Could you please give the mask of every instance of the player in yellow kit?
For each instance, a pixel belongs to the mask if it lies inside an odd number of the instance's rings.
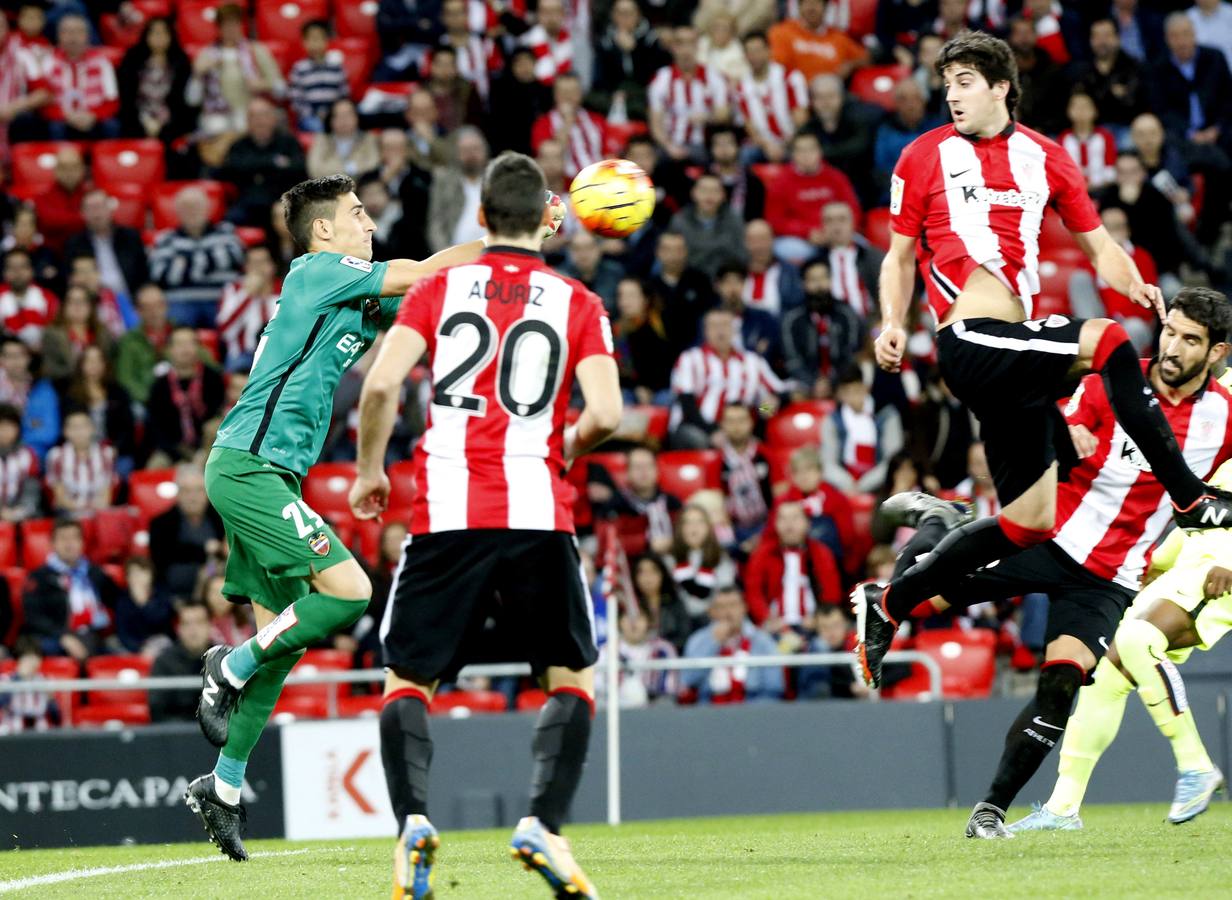
[[[1224,786],[1224,776],[1212,762],[1199,735],[1177,664],[1183,663],[1195,649],[1210,650],[1232,627],[1232,538],[1232,527],[1198,532],[1173,531],[1154,554],[1144,587],[1124,617],[1105,658],[1098,664],[1092,684],[1081,689],[1061,747],[1058,779],[1050,799],[1027,817],[1009,826],[1011,832],[1081,829],[1079,809],[1095,764],[1117,735],[1129,694],[1136,688],[1151,717],[1172,746],[1178,769],[1176,789],[1167,820],[1175,825],[1191,820],[1207,809],[1214,794]],[[1210,483],[1223,487],[1232,486],[1231,460],[1218,468]],[[1227,386],[1232,380],[1232,369],[1220,379]]]

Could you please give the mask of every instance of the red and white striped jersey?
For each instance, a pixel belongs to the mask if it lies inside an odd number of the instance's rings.
[[[876,311],[869,287],[861,278],[859,268],[859,249],[854,244],[844,247],[831,247],[828,252],[833,296],[851,306],[864,320],[875,315]]]
[[[716,111],[727,107],[729,103],[727,83],[719,72],[699,65],[687,76],[673,65],[660,68],[652,80],[648,90],[648,102],[651,112],[662,115],[667,136],[675,144],[704,145],[706,123],[712,119]],[[697,117],[700,121],[695,121],[690,117]]]
[[[1072,159],[1056,142],[1022,125],[1011,123],[1003,132],[989,139],[976,139],[960,134],[952,125],[941,126],[922,135],[903,150],[891,179],[891,229],[899,234],[917,239],[917,258],[929,301],[939,323],[973,271],[982,265],[1022,300],[1028,318],[1032,316],[1033,295],[1039,292],[1039,233],[1045,206],[1053,205],[1070,232],[1084,233],[1096,230],[1102,224],[1086,189],[1085,180]]]
[[[742,293],[742,298],[746,307],[763,310],[779,317],[782,312],[782,299],[780,291],[781,264],[775,261],[763,272],[758,273],[750,271],[746,277]]]
[[[686,350],[678,359],[671,376],[671,386],[674,393],[691,395],[696,398],[701,417],[708,423],[717,423],[724,408],[729,402],[756,407],[769,396],[783,393],[787,388],[761,356],[753,352],[732,350],[725,359],[709,347],[704,345]],[[673,410],[673,428],[682,416],[677,405]]]
[[[278,290],[265,297],[253,297],[245,289],[242,281],[229,284],[223,289],[216,318],[216,326],[226,359],[231,360],[254,353],[262,331],[273,315],[279,298]]]
[[[39,476],[39,464],[37,455],[28,447],[21,445],[0,457],[0,506],[12,506],[20,499],[24,481]]]
[[[114,69],[108,58],[100,50],[89,49],[77,60],[71,60],[59,51],[55,51],[46,65],[42,78],[52,94],[52,102],[43,109],[44,116],[52,120],[63,120],[68,112],[88,111],[100,120],[114,118],[119,112],[118,88]]]
[[[47,457],[46,485],[53,491],[57,487],[62,487],[73,501],[80,503],[90,501],[101,491],[113,489],[116,481],[114,448],[104,443],[95,442],[83,452],[66,443],[52,448]]]
[[[479,35],[471,34],[464,44],[453,43],[447,34],[442,40],[449,43],[455,49],[458,71],[461,76],[474,85],[480,97],[486,101],[490,93],[491,74],[501,68],[503,61],[499,48],[493,40]]]
[[[425,435],[414,453],[417,492],[412,508],[410,529],[413,534],[485,528],[573,531],[572,505],[575,491],[563,478],[563,430],[577,363],[593,355],[613,355],[610,324],[600,299],[578,282],[555,273],[537,253],[508,247],[489,248],[476,263],[449,268],[417,283],[407,292],[396,321],[417,331],[427,342],[434,386]]]
[[[579,109],[564,141],[565,146],[564,172],[566,181],[570,182],[583,169],[593,163],[604,159],[604,142],[607,122],[603,117],[584,109]],[[537,153],[540,145],[545,141],[556,137],[563,127],[564,121],[562,114],[554,109],[536,118],[532,127],[531,136],[532,148]]]
[[[38,285],[32,284],[19,296],[6,284],[0,286],[0,321],[5,331],[17,334],[27,345],[35,349],[40,348],[43,331],[56,313],[59,301],[53,293]]]
[[[1096,189],[1112,182],[1115,178],[1115,163],[1118,156],[1115,137],[1106,128],[1096,127],[1090,136],[1084,139],[1080,138],[1070,129],[1063,131],[1058,138],[1059,142],[1076,164],[1086,179],[1088,189]]]
[[[754,78],[751,73],[744,76],[735,87],[738,104],[738,110],[741,121],[752,130],[767,135],[781,142],[787,141],[797,130],[792,114],[795,110],[808,108],[809,100],[807,84],[802,73],[795,70],[788,72],[780,63],[770,62],[766,77],[760,80]]]
[[[522,36],[521,43],[530,48],[535,57],[535,75],[542,83],[552,84],[558,75],[572,70],[573,48],[572,38],[568,29],[563,29],[555,35],[549,35],[542,25],[536,25]]]
[[[1080,462],[1071,472],[1069,480],[1059,485],[1056,544],[1087,570],[1136,591],[1151,547],[1171,518],[1171,503],[1139,450],[1116,421],[1100,375],[1086,375],[1065,411],[1070,424],[1085,426],[1099,440],[1096,453]],[[1159,404],[1175,434],[1187,464],[1200,477],[1205,478],[1232,455],[1232,393],[1212,378],[1204,389],[1174,405],[1159,395]]]

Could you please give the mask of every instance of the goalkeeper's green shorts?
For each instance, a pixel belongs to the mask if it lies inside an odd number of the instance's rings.
[[[1168,570],[1140,592],[1125,617],[1143,617],[1153,604],[1161,599],[1166,599],[1189,612],[1193,618],[1200,643],[1194,647],[1168,651],[1168,657],[1175,663],[1183,663],[1194,649],[1209,650],[1232,628],[1232,592],[1210,600],[1204,597],[1204,587],[1208,571],[1213,563],[1197,566],[1187,566]]]
[[[354,557],[329,525],[302,500],[299,476],[258,456],[230,448],[212,449],[205,468],[206,489],[210,502],[223,520],[229,549],[223,593],[234,602],[252,601],[277,614],[310,591],[308,576]]]

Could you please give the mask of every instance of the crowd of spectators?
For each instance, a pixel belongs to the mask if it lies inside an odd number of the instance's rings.
[[[872,364],[891,169],[905,144],[948,119],[943,85],[931,66],[944,40],[971,27],[1005,36],[1022,72],[1021,122],[1056,138],[1080,165],[1107,228],[1169,296],[1187,282],[1226,287],[1232,233],[1232,4],[1219,0],[1113,0],[1106,2],[919,0],[610,0],[381,0],[377,3],[223,3],[202,15],[153,1],[17,0],[0,13],[0,250],[0,526],[55,517],[49,554],[19,580],[0,580],[0,637],[21,678],[38,656],[144,653],[165,673],[190,672],[205,640],[240,641],[253,630],[248,617],[221,597],[225,536],[204,495],[201,466],[220,418],[237,398],[295,248],[280,216],[279,195],[304,177],[348,172],[377,225],[376,256],[420,256],[478,236],[479,179],[488,160],[506,148],[532,154],[562,197],[578,170],[606,156],[627,156],[652,174],[658,199],[653,219],[625,241],[597,239],[572,219],[543,247],[548,261],[595,290],[610,311],[622,386],[632,409],[670,408],[667,431],[625,428],[622,465],[581,464],[585,533],[612,519],[632,538],[627,587],[595,592],[622,600],[621,653],[634,658],[772,653],[851,647],[841,599],[856,580],[882,574],[905,537],[870,513],[879,498],[906,488],[954,492],[996,509],[974,423],[937,377],[928,313],[916,311],[905,371],[889,375]],[[865,694],[849,670],[727,669],[629,678],[626,703],[673,697],[699,702]],[[1040,309],[1118,317],[1145,348],[1154,326],[1062,245],[1041,243],[1047,277]],[[104,569],[93,562],[98,517],[128,503],[133,472],[174,468],[175,507],[148,523],[149,545]],[[722,489],[677,497],[659,487],[657,451],[715,451],[722,462]],[[135,197],[98,168],[102,147],[149,138],[159,142],[158,175]],[[369,560],[378,588],[373,611],[335,645],[368,662],[402,524],[390,523]],[[322,461],[353,460],[360,363],[344,378]],[[778,411],[803,403],[819,413],[813,438],[777,457],[766,427]],[[408,382],[390,461],[406,458],[423,426],[425,383],[419,371]],[[9,710],[8,715],[49,722],[55,709]],[[160,207],[152,193],[164,179],[182,183]],[[587,558],[597,585],[607,582],[601,553]],[[29,181],[32,146],[42,180]],[[187,705],[167,696],[162,712]],[[984,613],[997,626],[1008,611]]]

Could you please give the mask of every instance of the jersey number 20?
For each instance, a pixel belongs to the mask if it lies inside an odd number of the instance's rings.
[[[493,351],[497,340],[497,329],[491,320],[475,312],[466,311],[453,314],[441,324],[438,335],[449,338],[466,326],[474,328],[478,335],[478,342],[474,350],[453,369],[438,379],[434,389],[433,404],[481,416],[486,412],[486,398],[453,390],[454,387],[489,364],[498,355],[497,395],[502,407],[511,415],[527,418],[537,416],[551,404],[559,383],[563,347],[561,337],[546,323],[540,320],[524,319],[517,322],[505,335],[498,354]],[[526,338],[537,334],[546,341],[547,360],[543,382],[537,397],[527,400],[514,398],[512,388],[519,365],[531,362],[523,358],[527,352],[535,352],[534,363],[542,363],[542,352],[532,347],[527,349]]]

